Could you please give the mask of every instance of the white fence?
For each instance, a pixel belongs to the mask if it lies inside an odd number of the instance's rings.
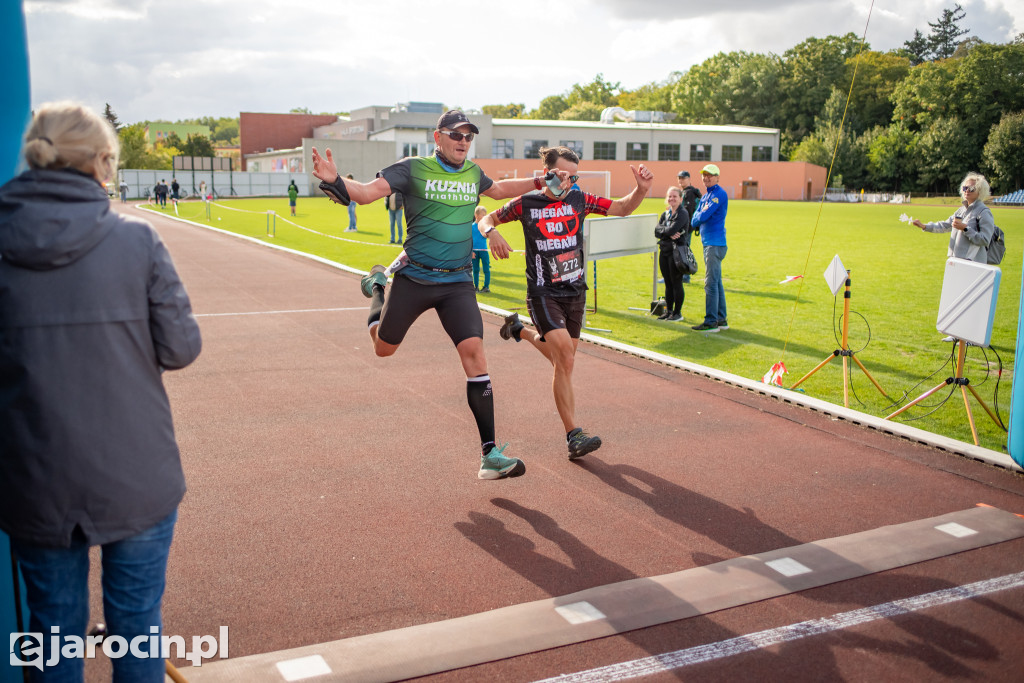
[[[181,187],[181,197],[197,197],[204,182],[206,193],[212,193],[216,197],[245,196],[286,196],[289,183],[294,179],[298,188],[300,196],[310,196],[309,178],[306,173],[294,174],[278,172],[250,172],[182,170],[174,172],[167,170],[140,170],[126,169],[119,171],[118,186],[122,178],[128,185],[128,199],[138,199],[153,196],[154,186],[163,179],[169,187],[175,177]]]

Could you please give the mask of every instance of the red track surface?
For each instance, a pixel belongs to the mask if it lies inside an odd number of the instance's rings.
[[[366,306],[355,276],[303,258],[157,217],[154,221],[170,248],[199,318],[205,346],[196,364],[166,376],[189,488],[180,511],[164,606],[166,632],[187,637],[230,628],[231,657],[290,648],[456,617],[629,579],[664,574],[740,556],[961,510],[982,503],[1024,514],[1024,476],[583,342],[574,371],[579,419],[605,442],[600,451],[570,464],[550,391],[550,366],[532,347],[499,340],[499,318],[485,314],[485,340],[495,392],[498,435],[527,466],[525,477],[494,482],[477,480],[478,442],[458,358],[434,315],[421,317],[394,358],[375,358],[366,333]],[[654,679],[917,681],[928,679],[1020,680],[1024,659],[1024,590],[1017,589],[678,670]],[[438,680],[530,680],[698,645],[1024,570],[1024,541],[1019,540],[624,635],[434,676]],[[726,334],[743,337],[742,320]]]

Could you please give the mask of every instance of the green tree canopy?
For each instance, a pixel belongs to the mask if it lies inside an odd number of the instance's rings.
[[[559,120],[592,121],[599,121],[601,114],[606,107],[598,103],[586,101],[580,101],[568,108],[559,115]]]
[[[953,10],[944,9],[936,22],[928,22],[931,29],[931,33],[928,39],[930,51],[934,59],[943,59],[952,57],[959,43],[959,38],[970,31],[966,28],[960,28],[959,22],[965,18],[966,13],[960,5],[956,4]]]
[[[537,109],[533,110],[528,114],[527,118],[542,120],[558,120],[561,113],[568,109],[569,105],[564,96],[560,95],[554,95],[543,98]]]
[[[513,119],[521,117],[525,112],[525,105],[521,103],[512,103],[505,105],[483,105],[482,112],[495,118]]]
[[[783,54],[784,69],[778,96],[781,101],[781,118],[787,130],[800,139],[813,128],[815,117],[820,114],[834,87],[845,89],[849,88],[850,82],[847,72],[847,62],[861,50],[862,46],[861,39],[851,32],[841,36],[828,36],[824,38],[808,38]],[[868,50],[869,46],[864,44],[863,49]]]
[[[993,183],[1003,193],[1010,192],[1024,187],[1024,110],[1005,114],[992,130],[984,147],[983,156],[985,166],[991,170]]]

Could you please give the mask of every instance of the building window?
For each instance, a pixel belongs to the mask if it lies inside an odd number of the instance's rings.
[[[594,149],[593,160],[616,160],[616,142],[594,142]]]
[[[658,161],[680,161],[680,152],[681,146],[678,144],[673,144],[659,143],[658,148]]]
[[[711,144],[692,144],[690,147],[690,161],[711,161]]]
[[[524,147],[523,158],[528,159],[538,159],[540,149],[548,146],[548,140],[528,140],[530,139],[524,141]]]
[[[436,145],[433,143],[404,143],[402,146],[402,157],[418,156],[425,157],[432,156]]]
[[[722,150],[722,154],[721,161],[742,161],[742,151],[743,149],[741,145],[723,145]]]
[[[583,159],[584,142],[581,140],[560,140],[559,144],[568,148],[575,152],[580,159]]]
[[[499,159],[509,159],[514,158],[514,143],[513,139],[496,139],[492,139],[492,158]]]
[[[649,157],[649,143],[635,143],[627,143],[626,154],[626,160],[639,161],[646,161]]]
[[[772,161],[772,156],[773,150],[772,146],[754,146],[752,149],[752,161]]]

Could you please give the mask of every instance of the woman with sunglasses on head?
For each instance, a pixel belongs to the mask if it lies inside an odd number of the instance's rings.
[[[911,223],[926,232],[939,233],[951,232],[946,258],[954,257],[982,263],[987,263],[989,245],[993,236],[995,223],[991,210],[983,203],[990,195],[990,186],[985,176],[972,172],[967,174],[961,183],[962,206],[946,220],[926,223],[916,219]]]

